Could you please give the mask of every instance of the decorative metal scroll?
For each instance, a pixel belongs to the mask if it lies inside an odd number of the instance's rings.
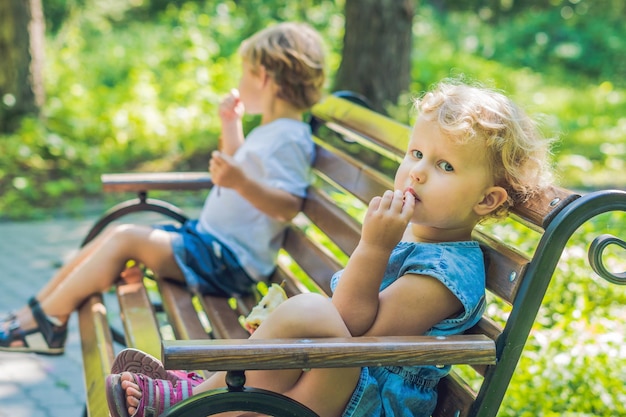
[[[616,237],[609,234],[604,234],[595,238],[590,246],[588,254],[589,258],[589,262],[592,268],[599,276],[612,283],[620,285],[626,285],[626,271],[620,273],[611,271],[605,266],[603,261],[604,251],[607,247],[613,244],[618,246],[626,250],[626,242]]]

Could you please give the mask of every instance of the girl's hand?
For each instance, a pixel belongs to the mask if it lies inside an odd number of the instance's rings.
[[[400,190],[392,191],[389,190],[384,193],[382,197],[374,197],[370,203],[364,219],[362,230],[361,242],[385,250],[391,250],[400,241],[413,214],[415,203],[415,197],[409,191],[403,194]]]
[[[231,123],[239,120],[243,117],[245,110],[243,103],[240,98],[238,89],[232,89],[229,94],[224,97],[221,102],[219,106],[219,116],[223,123]]]
[[[213,151],[211,160],[209,162],[209,173],[210,171],[212,181],[216,186],[220,186],[228,188],[233,188],[244,183],[248,179],[245,173],[234,160],[233,158],[219,151]]]

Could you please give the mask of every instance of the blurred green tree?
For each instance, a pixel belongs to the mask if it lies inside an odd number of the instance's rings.
[[[358,92],[370,99],[374,108],[384,113],[387,104],[396,104],[400,95],[410,88],[411,74],[412,24],[416,6],[414,0],[345,0],[345,31],[343,45],[342,60],[335,79],[335,89],[344,89]]]
[[[17,129],[21,118],[26,115],[38,115],[44,100],[43,72],[45,29],[41,0],[2,0],[0,4],[0,55],[2,59],[0,63],[0,132],[11,132]]]

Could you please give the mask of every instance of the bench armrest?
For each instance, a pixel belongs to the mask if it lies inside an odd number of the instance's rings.
[[[496,360],[495,342],[484,335],[459,335],[443,337],[426,336],[404,337],[374,337],[262,340],[258,339],[224,340],[166,340],[162,342],[162,356],[166,369],[202,369],[214,371],[275,369],[297,369],[343,367],[432,365],[459,364],[494,364]]]
[[[209,172],[165,172],[163,173],[125,173],[105,174],[101,175],[101,179],[104,192],[143,192],[151,190],[198,190],[211,188],[213,186]]]

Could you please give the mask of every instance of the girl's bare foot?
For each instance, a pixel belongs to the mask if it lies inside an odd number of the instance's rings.
[[[118,417],[137,414],[143,416],[149,407],[153,415],[160,415],[175,404],[193,395],[192,384],[187,380],[181,380],[174,384],[170,380],[154,379],[140,373],[123,372],[119,374],[110,374],[106,380],[106,394],[110,412],[113,417]]]
[[[135,382],[135,380],[132,374],[128,372],[123,372],[121,375],[121,387],[125,390],[126,394],[126,401],[128,408],[128,412],[130,416],[134,415],[136,411],[142,397],[142,393],[139,387]],[[158,390],[156,390],[155,394],[158,401],[159,395]]]

